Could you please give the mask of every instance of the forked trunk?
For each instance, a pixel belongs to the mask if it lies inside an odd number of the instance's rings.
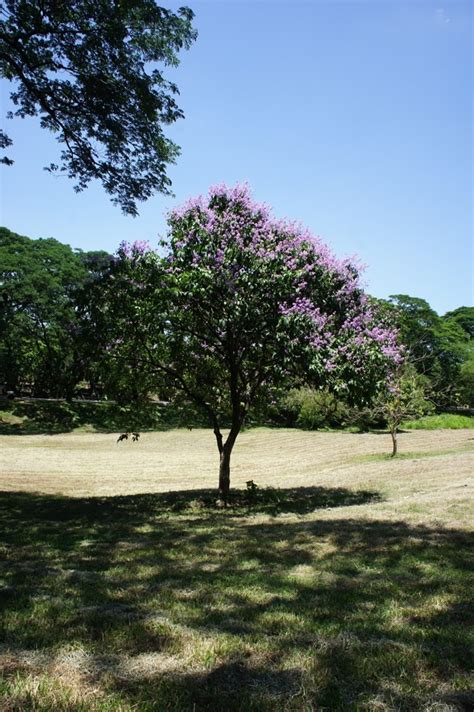
[[[390,433],[391,433],[392,441],[392,450],[391,457],[395,457],[397,454],[397,431],[395,430],[391,430]]]
[[[217,426],[214,431],[219,451],[219,483],[218,492],[219,500],[225,507],[228,502],[230,486],[230,460],[232,451],[241,426],[241,422],[233,425],[227,438],[224,442],[220,429]]]

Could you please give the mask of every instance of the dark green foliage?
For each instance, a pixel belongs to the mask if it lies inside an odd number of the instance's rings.
[[[92,353],[85,340],[87,333],[82,329],[78,319],[78,306],[96,278],[96,273],[107,266],[110,259],[106,252],[78,253],[53,238],[34,240],[16,234],[4,228],[0,228],[0,365],[0,383],[17,392],[23,390],[35,396],[72,398],[79,381],[93,371]]]
[[[467,406],[474,409],[474,307],[461,307],[444,315],[443,319],[451,323],[455,323],[463,329],[468,339],[467,345],[461,344],[463,359],[456,382],[456,386],[459,393],[459,401],[462,406]]]
[[[474,348],[471,348],[470,354],[461,366],[458,383],[461,404],[474,409]]]
[[[2,305],[0,320],[0,382],[15,390],[30,386],[35,395],[70,396],[80,377],[81,365],[77,345],[77,324],[74,306],[74,294],[85,281],[87,273],[81,261],[70,247],[52,239],[30,240],[1,227],[0,232],[0,301]]]
[[[144,201],[157,191],[170,194],[170,180],[166,174],[166,165],[175,161],[180,149],[164,135],[163,127],[184,116],[174,99],[179,90],[174,83],[166,79],[156,63],[175,67],[178,63],[177,53],[183,48],[188,48],[197,36],[192,27],[193,12],[188,8],[181,8],[175,13],[156,5],[155,0],[72,0],[68,2],[21,0],[5,0],[1,3],[0,38],[0,75],[15,84],[11,98],[16,107],[10,117],[39,116],[42,127],[54,133],[62,147],[59,164],[51,163],[47,170],[63,172],[76,181],[75,190],[81,191],[94,179],[100,180],[112,199],[126,213],[137,215],[137,201]],[[0,147],[7,148],[11,141],[3,131],[0,137]],[[5,156],[3,162],[9,164],[13,161]]]
[[[0,400],[0,434],[9,435],[38,434],[48,434],[69,432],[77,428],[89,431],[118,433],[131,430],[148,431],[157,431],[185,427],[191,429],[195,427],[205,427],[209,423],[190,408],[179,408],[174,405],[147,401],[122,405],[114,401],[102,401],[98,402],[75,399],[69,402],[64,400],[28,399],[16,398],[12,401]]]
[[[385,309],[392,309],[392,316],[400,331],[400,340],[406,345],[409,359],[419,374],[426,376],[430,382],[434,400],[439,408],[453,405],[459,402],[458,385],[461,367],[468,356],[473,320],[472,308],[462,307],[441,317],[435,312],[425,300],[407,295],[392,295]]]
[[[286,415],[287,424],[296,425],[304,429],[311,430],[327,427],[342,427],[346,422],[349,415],[349,408],[342,398],[327,390],[314,390],[310,388],[293,389],[280,402],[280,413]]]
[[[0,385],[14,391],[46,397],[72,397],[80,394],[95,398],[112,397],[133,414],[134,428],[146,419],[147,401],[150,393],[166,401],[173,397],[173,405],[167,409],[167,419],[179,426],[209,425],[212,420],[195,401],[165,378],[140,367],[144,352],[137,348],[143,323],[153,322],[159,332],[160,326],[158,316],[163,307],[156,293],[143,291],[143,285],[135,280],[134,265],[124,277],[129,280],[127,290],[121,295],[110,280],[117,265],[117,259],[104,251],[81,252],[52,239],[32,240],[0,227]],[[386,323],[397,322],[408,350],[409,360],[426,381],[431,398],[439,409],[454,405],[474,407],[474,380],[472,326],[473,308],[461,307],[440,318],[424,300],[399,295],[390,302],[374,300]],[[289,398],[276,390],[255,398],[247,419],[248,423],[272,422],[276,424],[309,428],[334,427],[355,423],[353,409],[348,416],[344,396],[330,395],[327,390],[293,392]],[[195,375],[196,384],[202,387],[202,396],[209,398],[211,391],[206,384],[213,374],[206,371],[208,359],[199,358]],[[126,358],[118,360],[104,346],[114,346],[124,331],[129,335]],[[224,428],[231,424],[231,407],[221,399],[216,401]],[[360,417],[356,422],[364,428],[383,423]],[[114,297],[105,310],[104,294]],[[181,294],[183,303],[189,296],[186,285]],[[169,353],[169,363],[179,355]],[[125,315],[130,315],[130,323],[125,322]],[[304,382],[303,373],[296,382]]]
[[[470,338],[474,338],[474,307],[469,307],[463,306],[445,314],[443,318],[445,320],[455,321],[466,333]]]

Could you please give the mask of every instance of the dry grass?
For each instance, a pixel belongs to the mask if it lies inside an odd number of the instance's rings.
[[[417,431],[403,433],[399,436],[401,457],[394,460],[384,456],[390,451],[389,436],[384,434],[314,433],[294,430],[257,428],[242,433],[237,442],[232,459],[232,486],[243,489],[247,481],[252,480],[262,487],[292,488],[297,487],[320,487],[377,490],[383,495],[385,502],[357,508],[357,516],[403,518],[412,521],[437,521],[449,526],[469,526],[474,466],[474,439],[471,430]],[[138,444],[128,441],[117,444],[115,435],[74,433],[49,436],[0,436],[0,489],[77,497],[125,495],[214,488],[217,480],[217,452],[212,432],[198,429],[143,434]]]
[[[216,486],[217,458],[211,431],[186,430],[144,434],[138,443],[117,443],[113,435],[77,433],[49,436],[13,435],[0,438],[0,711],[9,712],[473,712],[473,682],[470,673],[472,562],[472,512],[473,430],[416,431],[400,435],[400,459],[388,459],[389,436],[372,434],[316,433],[262,428],[243,432],[237,443],[233,464],[233,486],[242,488],[250,478],[259,485],[255,503],[225,512],[212,507],[213,497],[201,490]]]

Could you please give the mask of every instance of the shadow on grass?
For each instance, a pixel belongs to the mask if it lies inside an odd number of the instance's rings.
[[[8,413],[12,417],[3,422],[0,421],[0,435],[32,435],[43,434],[52,435],[70,432],[76,428],[88,426],[94,429],[108,431],[116,431],[123,428],[123,417],[117,407],[111,404],[74,403],[70,403],[66,401],[39,400],[17,400],[9,404]]]
[[[2,402],[1,407],[10,417],[0,419],[0,435],[34,435],[41,434],[50,435],[67,433],[78,428],[92,429],[97,432],[154,431],[162,431],[182,427],[206,427],[206,423],[191,414],[187,415],[179,412],[172,407],[153,403],[142,405],[139,410],[129,407],[123,407],[113,402],[93,402],[77,400],[70,402],[64,400],[26,399]]]
[[[265,513],[275,516],[284,513],[307,514],[317,509],[366,504],[382,501],[379,493],[369,490],[354,491],[343,488],[327,488],[310,486],[289,488],[253,487],[246,490],[234,489],[230,492],[226,514],[239,515],[246,515],[250,513]],[[154,500],[157,510],[185,513],[191,511],[216,512],[220,511],[216,499],[216,491],[212,489],[180,491],[154,495],[143,495]]]
[[[468,639],[469,633],[473,534],[461,531],[396,522],[363,521],[341,516],[331,519],[255,519],[194,504],[206,493],[184,492],[165,495],[78,499],[19,493],[0,493],[0,549],[3,553],[0,634],[9,655],[11,674],[38,675],[33,661],[25,673],[20,664],[37,648],[49,651],[51,668],[61,671],[59,652],[63,648],[87,651],[81,673],[110,701],[100,709],[175,710],[203,712],[207,710],[424,710],[449,699],[450,709],[471,710],[466,690],[470,663]],[[319,492],[320,501],[349,503],[353,493],[339,491]],[[15,709],[54,709],[53,702],[40,706],[24,697]],[[285,492],[288,501],[317,496],[311,489]],[[3,694],[14,695],[16,682]],[[177,513],[176,502],[187,503]],[[71,704],[67,709],[89,709]]]
[[[10,508],[20,510],[29,516],[64,521],[79,519],[83,521],[104,519],[108,520],[113,512],[112,526],[119,526],[114,517],[121,516],[126,521],[146,514],[154,516],[177,514],[206,514],[214,517],[245,516],[249,514],[266,513],[275,516],[283,513],[306,514],[320,509],[353,506],[383,501],[378,492],[371,490],[350,490],[343,488],[312,487],[276,488],[258,488],[254,491],[232,489],[230,493],[228,507],[224,510],[219,506],[216,489],[202,489],[108,497],[71,498],[60,496],[46,496],[20,492],[0,492],[0,505],[8,499]]]

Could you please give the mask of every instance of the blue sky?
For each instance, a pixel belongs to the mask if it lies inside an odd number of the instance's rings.
[[[300,220],[327,241],[339,256],[356,253],[367,266],[365,280],[369,293],[382,297],[401,292],[426,298],[439,313],[473,301],[473,157],[472,74],[473,20],[471,3],[321,1],[267,1],[237,2],[188,2],[196,14],[197,42],[182,58],[181,67],[168,73],[178,82],[185,119],[167,130],[183,151],[177,165],[170,168],[175,198],[156,196],[141,206],[139,218],[124,217],[97,184],[77,196],[67,178],[49,176],[41,167],[56,159],[60,150],[51,135],[41,130],[34,119],[4,122],[13,142],[14,167],[1,167],[1,225],[34,238],[52,236],[77,248],[115,250],[121,240],[148,239],[153,243],[166,232],[165,210],[216,183],[248,181],[256,199],[272,204],[275,214]],[[3,113],[7,107],[8,86],[3,86]]]

